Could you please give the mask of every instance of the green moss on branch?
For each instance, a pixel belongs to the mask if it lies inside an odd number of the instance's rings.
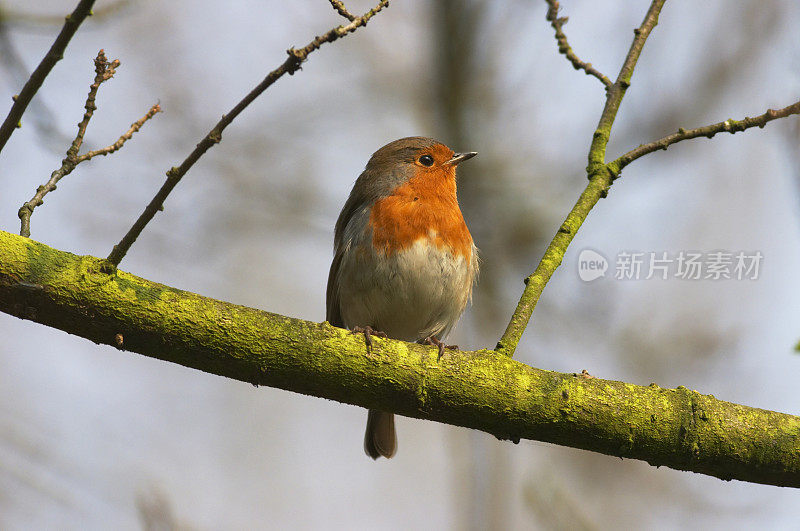
[[[265,385],[343,402],[485,431],[501,439],[544,441],[716,476],[777,485],[800,486],[800,417],[728,403],[684,388],[663,389],[535,369],[490,350],[449,352],[437,362],[437,348],[374,337],[374,349],[367,353],[362,337],[324,323],[314,323],[219,301],[149,281],[111,267],[105,260],[62,252],[26,238],[0,231],[0,310],[97,342],[257,385]]]

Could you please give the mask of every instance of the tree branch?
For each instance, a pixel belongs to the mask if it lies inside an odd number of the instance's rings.
[[[344,5],[340,0],[329,0],[330,3],[335,10],[342,16],[351,22],[355,21],[357,17],[349,12]]]
[[[663,389],[652,383],[649,387],[536,369],[491,351],[449,351],[437,362],[437,348],[375,337],[369,353],[362,338],[325,323],[312,323],[223,302],[148,281],[108,266],[108,262],[94,257],[80,257],[0,230],[0,311],[100,343],[257,385],[265,385],[360,406],[481,430],[504,440],[531,439],[590,450],[614,456],[644,460],[653,465],[692,471],[723,478],[786,486],[800,487],[800,417],[733,404],[683,388]]]
[[[113,249],[106,260],[117,266],[145,227],[158,211],[163,210],[163,203],[180,180],[206,151],[221,140],[221,135],[224,129],[252,102],[276,81],[285,74],[293,75],[312,52],[318,49],[325,43],[331,43],[367,24],[371,18],[389,4],[389,0],[381,0],[377,6],[344,26],[338,26],[315,38],[308,44],[300,49],[290,48],[287,52],[289,57],[277,68],[271,72],[227,114],[219,121],[180,165],[172,168],[166,173],[167,179],[132,227]]]
[[[14,103],[0,128],[0,152],[2,150],[15,129],[20,126],[22,116],[33,97],[42,85],[45,79],[55,65],[62,57],[69,42],[85,18],[91,14],[91,10],[95,0],[81,0],[71,14],[67,16],[63,28],[47,53],[32,74],[20,92],[14,99]]]
[[[605,163],[605,154],[611,130],[622,100],[629,86],[634,69],[645,43],[651,32],[658,22],[658,16],[666,0],[653,0],[640,27],[634,30],[635,36],[622,67],[614,84],[607,88],[605,106],[594,134],[589,153],[587,171],[590,181],[547,248],[534,273],[525,279],[526,286],[515,310],[503,335],[496,346],[496,350],[508,356],[512,356],[531,317],[545,286],[561,263],[568,247],[580,227],[596,203],[607,194],[608,189],[613,181],[613,177]]]
[[[611,80],[606,76],[593,67],[591,63],[581,61],[579,57],[574,52],[569,44],[566,36],[563,31],[563,27],[568,21],[568,17],[558,17],[559,2],[555,0],[546,0],[549,7],[547,12],[546,19],[551,22],[551,26],[554,30],[559,52],[567,58],[576,70],[583,70],[588,75],[594,76],[604,84],[609,89],[612,85]]]
[[[746,117],[741,120],[730,119],[717,123],[694,129],[688,129],[680,128],[677,132],[631,150],[610,163],[609,168],[614,175],[618,177],[622,169],[635,160],[643,156],[658,150],[665,150],[671,145],[686,140],[701,137],[713,138],[717,133],[727,132],[733,134],[754,127],[762,128],[769,122],[777,119],[800,114],[800,101],[778,110],[769,109],[763,114],[754,118]]]
[[[74,170],[77,165],[98,155],[105,155],[115,152],[141,128],[143,124],[161,110],[158,104],[154,105],[144,116],[132,124],[129,130],[125,133],[113,144],[104,148],[89,152],[79,156],[78,153],[83,142],[87,127],[96,109],[96,96],[100,86],[104,82],[112,78],[120,64],[119,60],[108,62],[102,48],[94,61],[96,75],[89,91],[85,104],[85,113],[78,125],[78,131],[68,150],[60,168],[52,173],[47,183],[38,187],[36,192],[32,198],[21,206],[18,212],[21,224],[20,235],[30,237],[30,220],[35,208],[43,203],[44,197],[50,192],[56,190],[59,181]]]

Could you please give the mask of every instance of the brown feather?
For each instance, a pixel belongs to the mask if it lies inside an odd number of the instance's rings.
[[[341,252],[337,252],[334,256],[330,269],[327,285],[326,298],[326,319],[331,325],[339,327],[344,327],[339,301],[339,294],[336,284],[338,275],[338,271],[341,261],[342,256]]]
[[[367,424],[364,441],[364,449],[367,454],[374,459],[381,457],[389,458],[393,457],[397,449],[397,441],[394,423],[394,414],[375,410],[369,410]]]

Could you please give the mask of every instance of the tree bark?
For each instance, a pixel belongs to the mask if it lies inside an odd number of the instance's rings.
[[[644,460],[653,465],[693,471],[723,478],[785,486],[800,486],[800,417],[729,403],[685,388],[667,389],[536,369],[490,350],[449,351],[437,362],[437,348],[373,337],[373,349],[367,350],[363,337],[324,323],[315,323],[227,303],[146,280],[117,269],[106,260],[64,252],[20,236],[0,231],[0,311],[100,343],[257,385],[265,385],[408,416],[477,429],[507,440],[531,439],[590,450],[614,456]]]

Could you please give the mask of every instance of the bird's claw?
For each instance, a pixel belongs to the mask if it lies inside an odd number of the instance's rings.
[[[458,350],[459,347],[456,345],[447,345],[440,340],[434,336],[429,336],[420,341],[420,343],[428,345],[436,346],[438,349],[438,354],[437,361],[441,359],[444,353],[444,349],[454,350]]]
[[[363,334],[365,338],[365,342],[367,347],[370,352],[373,346],[372,337],[373,336],[384,338],[388,337],[386,333],[376,330],[369,326],[364,327],[356,326],[351,329],[350,332],[352,334]]]

